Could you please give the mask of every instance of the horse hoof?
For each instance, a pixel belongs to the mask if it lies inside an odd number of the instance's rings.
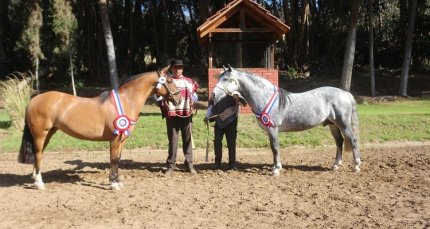
[[[354,171],[355,173],[359,173],[361,170],[357,165],[355,168],[354,166]]]
[[[42,184],[43,185],[36,184],[35,185],[38,190],[43,190],[41,191],[46,190],[45,186]]]
[[[111,186],[112,190],[118,191],[122,189],[120,188],[123,187],[123,186],[116,182],[112,182],[114,183],[111,183]]]
[[[333,172],[337,171],[339,169],[338,165],[333,165],[331,169]]]
[[[279,170],[275,170],[272,172],[272,176],[275,177],[281,176],[280,175],[280,171]]]

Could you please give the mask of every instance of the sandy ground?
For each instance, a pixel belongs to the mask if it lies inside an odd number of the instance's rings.
[[[284,167],[280,177],[270,177],[272,158],[269,149],[240,149],[238,153],[239,167],[237,171],[211,171],[211,162],[204,163],[204,150],[195,150],[196,169],[200,172],[195,177],[183,171],[183,166],[167,179],[163,174],[166,151],[142,150],[124,150],[120,173],[126,186],[120,191],[109,190],[108,175],[108,152],[46,152],[43,163],[43,175],[47,190],[40,191],[33,188],[30,173],[33,166],[16,163],[16,154],[0,153],[0,228],[228,228],[364,228],[430,228],[430,142],[419,143],[401,143],[377,144],[362,146],[362,171],[358,175],[351,171],[352,160],[351,153],[344,155],[344,167],[335,173],[329,170],[335,155],[333,147],[300,148],[286,148],[281,151]]]

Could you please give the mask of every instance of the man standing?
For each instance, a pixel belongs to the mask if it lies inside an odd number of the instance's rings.
[[[180,92],[182,99],[182,103],[175,105],[171,101],[161,100],[160,99],[159,104],[162,110],[163,115],[166,119],[167,132],[169,143],[167,162],[167,169],[165,172],[165,176],[170,176],[176,167],[177,146],[178,144],[179,131],[181,132],[183,143],[183,151],[185,158],[184,164],[187,171],[194,175],[197,173],[193,166],[193,156],[191,140],[191,130],[192,126],[191,119],[193,104],[198,98],[196,92],[199,86],[195,81],[187,77],[183,76],[184,65],[182,60],[173,60],[171,63],[173,78],[173,80]]]
[[[214,136],[215,134],[214,142],[215,160],[214,169],[221,169],[222,153],[222,141],[224,134],[226,137],[229,158],[228,163],[228,170],[236,170],[236,149],[237,129],[239,108],[239,104],[245,107],[246,103],[245,100],[237,93],[232,96],[228,96],[214,105],[212,98],[209,102],[209,106],[204,120],[207,124],[208,121],[212,122],[215,121],[214,130]]]

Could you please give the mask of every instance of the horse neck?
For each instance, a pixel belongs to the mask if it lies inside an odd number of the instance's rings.
[[[123,104],[127,104],[127,108],[123,108],[126,110],[126,114],[134,117],[129,118],[136,118],[142,109],[147,99],[151,94],[155,84],[158,80],[158,77],[154,74],[148,73],[144,73],[144,75],[136,77],[138,78],[129,82],[119,88],[120,99]]]
[[[255,113],[261,113],[270,99],[274,92],[273,89],[273,84],[266,80],[261,78],[256,78],[255,76],[247,74],[242,74],[238,79],[241,89],[240,94],[244,97],[248,104]]]

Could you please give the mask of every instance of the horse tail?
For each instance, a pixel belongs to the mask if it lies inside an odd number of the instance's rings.
[[[351,126],[352,132],[356,140],[357,147],[359,144],[359,120],[357,111],[356,106],[356,102],[353,96],[351,95],[352,100],[352,104],[351,111],[352,112],[351,117]],[[345,149],[345,151],[352,151],[352,145],[350,141],[348,140],[346,140],[344,145]]]
[[[34,152],[35,154],[34,140],[29,127],[29,126],[26,119],[23,134],[21,145],[18,157],[18,162],[20,163],[33,164],[34,162]]]

